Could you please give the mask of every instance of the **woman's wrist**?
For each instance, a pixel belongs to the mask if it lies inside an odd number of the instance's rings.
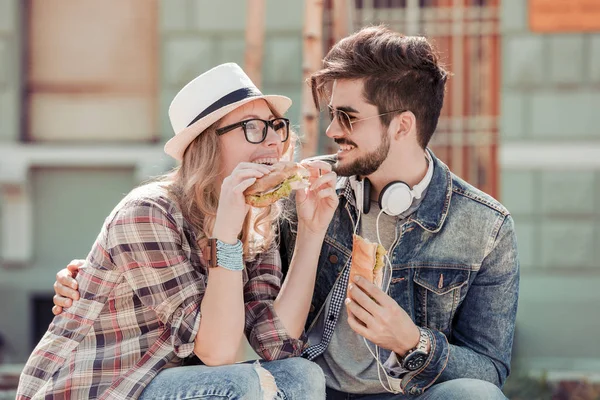
[[[303,235],[316,236],[317,238],[324,239],[325,236],[327,231],[327,227],[320,229],[314,230],[316,229],[312,228],[306,223],[302,221],[298,221],[298,227],[297,234],[298,236]]]
[[[220,223],[216,222],[212,233],[212,237],[217,239],[224,243],[231,244],[235,244],[238,239],[238,233],[231,232],[231,229],[220,229]]]
[[[213,232],[213,236],[212,237],[217,239],[224,243],[231,245],[233,245],[237,243],[238,239],[237,235],[235,236],[231,234],[221,233],[217,232]]]

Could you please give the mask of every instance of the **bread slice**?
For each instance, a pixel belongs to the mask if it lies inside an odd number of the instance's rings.
[[[307,181],[308,172],[302,165],[292,162],[281,162],[274,165],[275,170],[268,174],[256,180],[256,182],[244,191],[246,203],[254,207],[266,207],[280,199],[289,196],[292,190],[308,186]]]
[[[358,235],[353,235],[352,261],[351,262],[349,282],[353,282],[356,275],[359,275],[380,288],[382,287],[383,279],[383,275],[384,257],[387,253],[383,246],[377,243],[373,243]]]

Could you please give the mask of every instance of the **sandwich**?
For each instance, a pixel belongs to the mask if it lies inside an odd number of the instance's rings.
[[[309,186],[308,181],[309,173],[304,167],[297,163],[293,162],[280,162],[273,165],[275,168],[272,172],[259,178],[249,187],[244,192],[246,203],[254,207],[266,207],[280,199],[289,196],[292,190],[295,190]]]
[[[387,252],[381,244],[371,242],[364,238],[355,234],[353,238],[352,258],[350,270],[349,282],[354,282],[354,278],[357,274],[370,282],[381,288],[383,280],[383,274],[384,258]],[[346,295],[349,297],[349,293]]]

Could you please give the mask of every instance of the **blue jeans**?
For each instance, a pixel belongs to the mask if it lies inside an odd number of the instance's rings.
[[[153,379],[140,396],[140,400],[159,399],[176,399],[231,400],[235,399],[256,400],[280,399],[289,400],[296,399],[301,400],[309,399],[313,400],[325,399],[325,379],[322,371],[318,365],[303,358],[291,358],[257,364],[247,363],[213,367],[199,365],[176,367],[163,370]]]
[[[404,395],[398,395],[387,393],[381,394],[361,395],[347,394],[327,389],[327,400],[428,400],[507,400],[498,387],[489,382],[475,379],[467,379],[465,378],[452,380],[433,385],[422,394],[418,396]]]

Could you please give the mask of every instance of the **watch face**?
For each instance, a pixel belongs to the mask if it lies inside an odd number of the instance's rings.
[[[414,371],[417,370],[423,366],[428,357],[428,355],[427,354],[419,353],[413,353],[408,355],[404,361],[404,368],[405,368],[410,371]]]

